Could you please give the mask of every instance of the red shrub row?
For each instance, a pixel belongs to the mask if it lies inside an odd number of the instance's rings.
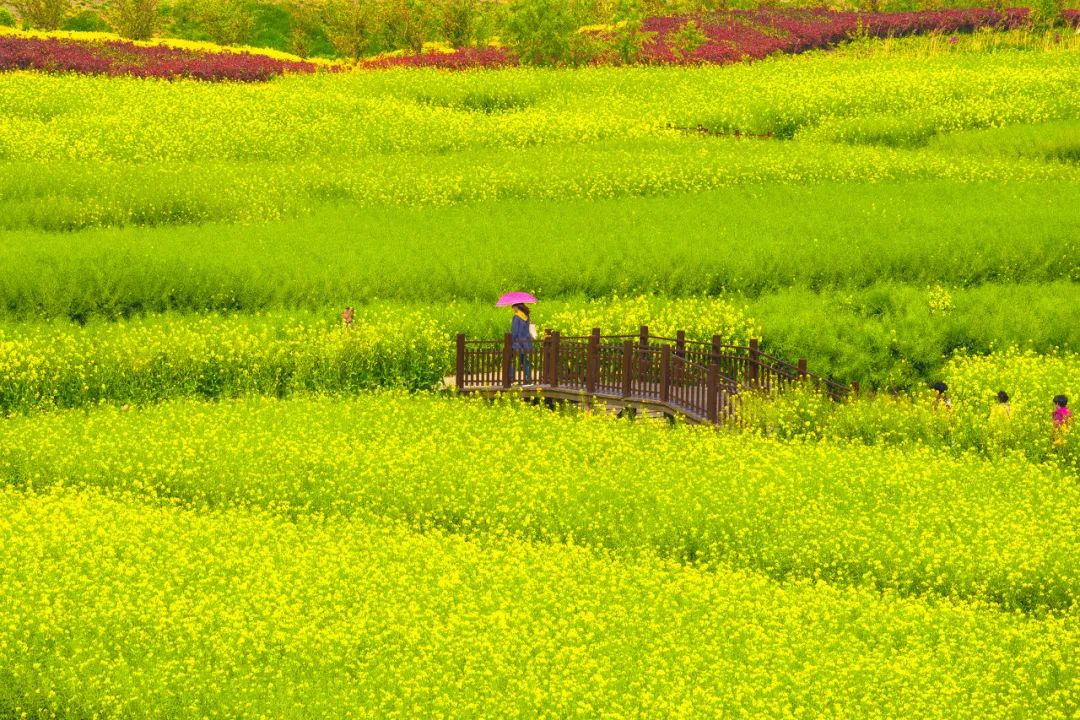
[[[643,49],[642,62],[652,64],[709,63],[722,64],[762,58],[775,53],[797,53],[829,47],[861,33],[874,37],[904,36],[917,34],[970,32],[980,28],[1015,29],[1026,25],[1029,12],[1026,8],[1015,8],[1000,12],[986,8],[978,8],[889,13],[836,12],[822,9],[795,9],[734,10],[715,14],[648,18],[644,24],[643,30],[656,35]],[[516,58],[508,50],[490,49],[467,49],[448,54],[426,54],[386,58],[367,63],[364,67],[435,67],[451,69],[486,68],[516,64]],[[700,26],[707,40],[687,57],[679,57],[670,43],[674,34],[691,18]],[[1073,26],[1080,25],[1080,10],[1066,10],[1064,19]]]
[[[161,46],[145,47],[122,41],[86,42],[63,39],[49,39],[0,36],[0,70],[33,70],[49,72],[73,72],[83,74],[124,75],[172,79],[189,78],[210,81],[229,80],[247,82],[265,81],[284,72],[310,73],[316,71],[316,65],[304,62],[285,61],[251,53],[214,53]]]
[[[895,37],[935,32],[942,33],[970,32],[980,28],[1014,29],[1027,23],[1028,9],[1015,9],[999,12],[985,8],[943,10],[893,13],[836,12],[823,9],[793,10],[736,10],[718,15],[693,17],[709,39],[686,58],[679,58],[669,43],[671,36],[692,17],[685,16],[648,19],[644,29],[656,33],[656,39],[645,48],[644,61],[651,63],[675,63],[679,62],[726,63],[749,59],[759,59],[775,53],[795,53],[829,47],[861,32],[873,37]]]

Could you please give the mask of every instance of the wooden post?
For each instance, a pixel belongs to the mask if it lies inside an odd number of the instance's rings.
[[[659,398],[661,402],[668,402],[670,393],[671,346],[666,344],[662,347],[661,354],[661,362],[659,388]]]
[[[682,387],[684,381],[685,355],[685,330],[678,330],[676,334],[676,346],[675,354],[677,361],[674,366],[673,381],[678,387]]]
[[[588,346],[586,370],[586,391],[591,394],[596,392],[597,383],[599,372],[600,336],[600,328],[593,328],[588,342]]]
[[[756,385],[760,376],[759,369],[760,358],[759,347],[759,342],[757,338],[751,338],[749,341],[749,355],[747,373],[747,385]]]
[[[464,390],[465,380],[465,365],[466,337],[464,333],[458,333],[456,340],[456,358],[455,385],[458,391]]]
[[[542,346],[541,353],[541,358],[542,366],[538,378],[541,385],[549,385],[551,361],[550,363],[552,341],[551,340],[550,332],[546,331],[541,341]]]
[[[716,362],[712,362],[709,366],[707,381],[707,389],[706,412],[707,420],[712,423],[717,424],[718,420],[719,367]]]
[[[860,386],[858,381],[853,381],[851,384],[851,391],[854,396],[859,396],[859,390]]]
[[[807,362],[805,358],[799,358],[797,366],[800,381],[805,379],[807,375]]]
[[[545,384],[550,384],[550,374],[549,370],[551,363],[550,350],[552,331],[550,328],[544,328],[543,333],[543,361],[544,365],[543,369],[542,380]]]
[[[639,350],[638,377],[643,379],[649,377],[649,356],[648,352],[649,336],[649,331],[648,326],[642,325],[639,330]]]
[[[504,337],[504,341],[502,359],[503,380],[502,385],[504,389],[510,388],[512,383],[513,359],[513,350],[512,348],[513,338],[511,333],[506,333]]]
[[[628,340],[624,342],[622,377],[622,397],[629,398],[632,392],[633,363],[634,350],[632,341]]]
[[[551,337],[551,349],[550,358],[551,362],[549,376],[549,383],[551,388],[557,388],[559,381],[559,365],[560,343],[560,332],[554,331]]]

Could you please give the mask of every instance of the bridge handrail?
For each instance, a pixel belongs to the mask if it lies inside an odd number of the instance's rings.
[[[633,400],[635,395],[718,423],[718,413],[730,414],[732,403],[742,390],[765,390],[808,381],[834,399],[841,400],[851,392],[847,387],[807,371],[805,358],[795,365],[760,351],[757,338],[745,346],[722,344],[718,335],[710,343],[687,339],[681,330],[675,338],[649,335],[646,325],[635,335],[602,335],[597,327],[587,336],[564,336],[550,330],[525,354],[532,374],[530,378],[518,365],[511,335],[506,334],[502,340],[489,339],[469,340],[458,334],[455,385],[462,390],[470,388],[508,389],[516,378],[544,387]]]
[[[746,361],[767,368],[789,380],[808,379],[837,401],[851,394],[852,388],[831,379],[807,370],[805,360],[800,359],[799,364],[793,364],[758,349],[759,341],[754,338],[748,346],[717,343],[717,337],[711,342],[689,339],[680,331],[681,337],[670,337],[649,334],[647,326],[642,326],[638,334],[603,335],[602,339],[613,340],[637,340],[646,342],[672,343],[684,347],[691,346],[704,348],[711,352],[733,351],[740,356],[745,356]],[[561,336],[561,340],[587,341],[591,336]]]
[[[845,385],[815,373],[810,372],[776,357],[765,353],[759,353],[760,358],[771,363],[773,368],[786,368],[792,370],[795,374],[812,380],[820,386],[823,385],[828,393],[836,399],[844,398],[851,392],[851,388]]]

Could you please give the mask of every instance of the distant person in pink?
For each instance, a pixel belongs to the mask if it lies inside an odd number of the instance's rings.
[[[1067,406],[1068,402],[1068,398],[1063,395],[1056,395],[1053,400],[1056,407],[1052,414],[1052,417],[1055,427],[1063,427],[1071,422],[1072,414]]]
[[[1053,427],[1052,430],[1052,439],[1054,447],[1059,450],[1063,448],[1066,442],[1066,437],[1072,423],[1072,412],[1067,408],[1068,398],[1063,395],[1056,395],[1053,400],[1055,408],[1052,414]]]

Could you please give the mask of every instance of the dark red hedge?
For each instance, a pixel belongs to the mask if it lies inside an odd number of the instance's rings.
[[[0,36],[0,70],[34,70],[48,72],[73,72],[83,74],[123,75],[172,79],[189,78],[210,81],[229,80],[247,82],[265,81],[284,72],[312,73],[318,67],[311,63],[280,60],[252,53],[219,53],[181,49],[163,46],[144,47],[121,41],[87,42],[64,39],[49,39]]]

